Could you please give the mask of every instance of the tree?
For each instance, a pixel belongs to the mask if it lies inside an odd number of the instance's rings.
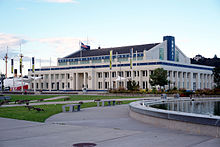
[[[167,71],[162,68],[158,68],[153,71],[153,74],[150,75],[150,82],[151,86],[155,86],[159,85],[161,89],[161,86],[164,86],[168,84],[167,75]]]
[[[220,88],[220,67],[216,67],[213,69],[214,81],[215,83],[217,88]]]
[[[134,81],[129,80],[127,86],[128,90],[135,91],[139,89],[139,85],[133,80]]]

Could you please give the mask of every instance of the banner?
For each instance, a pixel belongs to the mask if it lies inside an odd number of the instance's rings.
[[[112,68],[112,49],[110,52],[110,71]]]
[[[14,62],[12,58],[11,60],[11,72],[13,75],[14,67]]]
[[[36,71],[35,70],[35,66],[34,68],[35,64],[35,60],[33,56],[32,59],[32,72]]]
[[[20,59],[20,72],[22,75],[22,56]]]

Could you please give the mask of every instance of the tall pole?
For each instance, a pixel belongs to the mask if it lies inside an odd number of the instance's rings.
[[[23,78],[22,71],[23,65],[22,60],[23,56],[24,55],[20,54],[20,71],[22,82],[21,90],[23,93]]]

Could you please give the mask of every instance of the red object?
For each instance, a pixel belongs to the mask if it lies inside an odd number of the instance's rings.
[[[28,85],[24,85],[23,88],[23,90],[28,90]],[[22,86],[18,86],[20,87],[16,87],[16,89],[14,89],[20,91],[22,88]]]

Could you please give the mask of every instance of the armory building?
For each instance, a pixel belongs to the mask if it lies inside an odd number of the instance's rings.
[[[149,75],[152,74],[153,70],[157,68],[162,68],[167,70],[169,83],[165,88],[171,88],[175,87],[180,88],[184,88],[190,90],[209,88],[213,88],[213,77],[212,72],[213,68],[208,66],[196,65],[190,63],[190,59],[175,45],[175,38],[172,36],[163,36],[163,42],[159,43],[146,44],[142,45],[127,46],[110,48],[86,49],[80,50],[63,58],[58,58],[57,62],[57,66],[43,67],[40,69],[35,69],[35,76],[42,76],[43,78],[35,82],[35,88],[38,90],[50,90],[48,91],[59,90],[75,91],[85,89],[93,91],[100,91],[107,90],[111,88],[115,89],[121,87],[126,88],[128,80],[135,80],[142,89],[151,88],[149,81]],[[34,74],[30,68],[28,73],[30,76],[34,76]],[[34,90],[34,83],[31,83],[30,87]],[[111,51],[112,55],[109,55]]]

